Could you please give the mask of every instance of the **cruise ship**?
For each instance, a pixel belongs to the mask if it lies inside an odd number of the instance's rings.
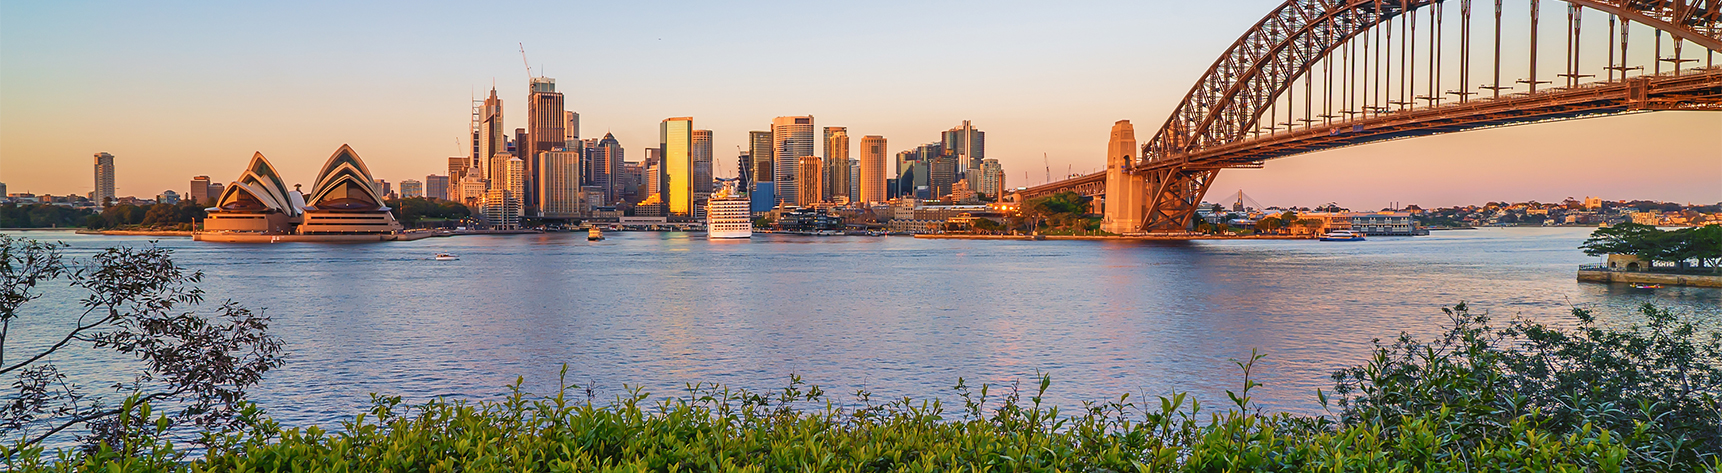
[[[722,191],[713,195],[707,202],[707,231],[708,239],[730,239],[751,238],[752,233],[750,199],[741,195],[734,187],[735,183],[731,182],[726,184]]]

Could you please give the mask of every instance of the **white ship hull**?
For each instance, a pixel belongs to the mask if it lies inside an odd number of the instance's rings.
[[[751,228],[744,230],[708,230],[708,239],[740,239],[751,238],[752,234]]]

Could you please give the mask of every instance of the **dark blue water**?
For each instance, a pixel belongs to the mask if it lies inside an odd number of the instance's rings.
[[[1186,391],[1215,406],[1242,381],[1230,360],[1246,358],[1253,347],[1269,356],[1257,364],[1257,401],[1270,410],[1320,414],[1314,389],[1330,387],[1329,372],[1364,360],[1374,339],[1390,339],[1402,331],[1425,337],[1440,333],[1443,306],[1465,301],[1492,314],[1564,322],[1571,307],[1589,307],[1617,322],[1642,302],[1654,302],[1715,320],[1722,317],[1722,290],[1676,287],[1652,292],[1574,281],[1576,265],[1596,261],[1575,249],[1589,229],[1487,229],[1352,242],[1242,240],[1171,243],[923,240],[910,238],[759,236],[750,241],[713,241],[680,233],[613,233],[603,242],[587,242],[582,234],[468,236],[382,244],[220,244],[164,239],[184,264],[206,272],[210,297],[266,310],[292,355],[252,396],[286,425],[331,424],[361,411],[373,391],[420,400],[432,397],[494,398],[519,376],[531,391],[549,391],[564,363],[573,382],[593,385],[605,399],[631,384],[665,396],[698,381],[765,390],[783,387],[792,372],[835,393],[864,388],[880,396],[944,397],[957,379],[1000,384],[1050,372],[1054,381],[1048,401],[1073,409],[1082,401]],[[147,238],[25,233],[64,240],[79,254],[112,245],[146,245]],[[117,376],[127,365],[111,360],[68,356],[68,367]],[[459,262],[429,261],[438,252],[457,253]]]

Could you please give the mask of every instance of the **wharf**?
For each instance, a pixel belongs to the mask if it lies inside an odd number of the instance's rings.
[[[150,230],[79,230],[75,233],[85,235],[106,235],[129,236],[149,236],[172,237],[193,237],[196,232],[190,231]]]
[[[1615,271],[1604,269],[1579,269],[1577,273],[1577,280],[1581,282],[1654,284],[1676,286],[1701,287],[1722,288],[1722,275],[1705,275],[1645,272],[1637,271]]]
[[[1009,240],[1087,240],[1110,241],[1180,241],[1203,240],[1312,240],[1312,236],[1276,235],[1225,236],[1192,234],[1145,235],[1121,236],[1044,235],[1037,236],[1023,235],[975,235],[953,234],[916,234],[914,238],[929,239]]]

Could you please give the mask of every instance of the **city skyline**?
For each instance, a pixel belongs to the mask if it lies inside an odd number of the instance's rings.
[[[393,39],[359,50],[339,49],[355,32],[312,41],[305,36],[369,20],[382,32],[440,24],[453,7],[432,5],[426,13],[390,22],[381,8],[358,6],[331,26],[263,27],[254,38],[216,44],[237,26],[216,20],[271,6],[224,7],[205,12],[181,4],[155,11],[174,33],[136,30],[123,22],[135,7],[119,5],[81,17],[57,5],[5,5],[0,36],[0,139],[0,179],[13,192],[84,194],[91,190],[88,175],[54,163],[103,151],[116,155],[117,195],[151,196],[169,189],[182,192],[190,175],[223,175],[255,151],[274,156],[287,174],[306,175],[329,146],[346,142],[365,153],[381,178],[394,182],[443,173],[447,157],[467,154],[469,99],[485,95],[492,80],[504,102],[526,103],[528,87],[515,45],[523,39],[535,74],[557,79],[568,111],[584,114],[588,135],[613,131],[623,148],[650,148],[663,117],[696,116],[712,132],[714,150],[734,149],[773,117],[815,115],[821,125],[846,127],[852,136],[880,135],[896,144],[886,155],[939,139],[939,133],[967,120],[992,134],[988,158],[999,158],[1011,188],[1096,170],[1104,164],[1107,127],[1127,118],[1151,135],[1202,69],[1259,16],[1206,13],[1167,2],[1136,5],[1084,4],[1053,9],[1028,6],[981,12],[938,3],[927,12],[968,18],[935,32],[859,29],[867,18],[901,16],[908,6],[888,4],[861,11],[823,39],[858,45],[856,67],[779,84],[713,73],[674,87],[658,67],[619,67],[620,75],[593,74],[590,68],[610,62],[638,66],[627,53],[672,58],[722,72],[746,47],[773,44],[776,40],[698,24],[699,6],[646,27],[600,27],[571,39],[525,30],[456,38],[409,37],[447,49],[452,56],[429,55],[431,47]],[[1529,200],[1581,195],[1700,202],[1722,201],[1722,116],[1697,112],[1656,113],[1486,130],[1334,150],[1271,162],[1263,170],[1231,170],[1219,175],[1214,191],[1246,190],[1269,203],[1313,206],[1330,201],[1353,208],[1376,208],[1393,201],[1436,207],[1485,200]],[[974,55],[956,60],[965,74],[902,77],[882,72],[940,55],[921,41],[974,37]],[[1166,31],[1120,30],[1131,22],[1097,13],[1185,14],[1212,26],[1175,25]],[[1654,179],[1620,179],[1618,166],[1648,161],[1667,171]],[[109,33],[73,37],[52,29],[75,19]],[[824,5],[772,13],[774,20],[813,21]],[[734,156],[717,151],[712,166],[718,176],[734,176]],[[1047,27],[1029,39],[1011,38],[1012,29],[1039,19]],[[528,124],[526,105],[505,107],[503,124]],[[623,5],[590,6],[634,21],[646,14]],[[172,24],[197,21],[210,24],[209,29],[175,29]],[[813,62],[814,45],[787,45]],[[880,73],[864,66],[864,57],[877,57]],[[1239,7],[1264,11],[1271,1]],[[1031,45],[1063,33],[1068,39]],[[410,52],[393,59],[391,47]],[[706,35],[716,42],[694,48]]]

